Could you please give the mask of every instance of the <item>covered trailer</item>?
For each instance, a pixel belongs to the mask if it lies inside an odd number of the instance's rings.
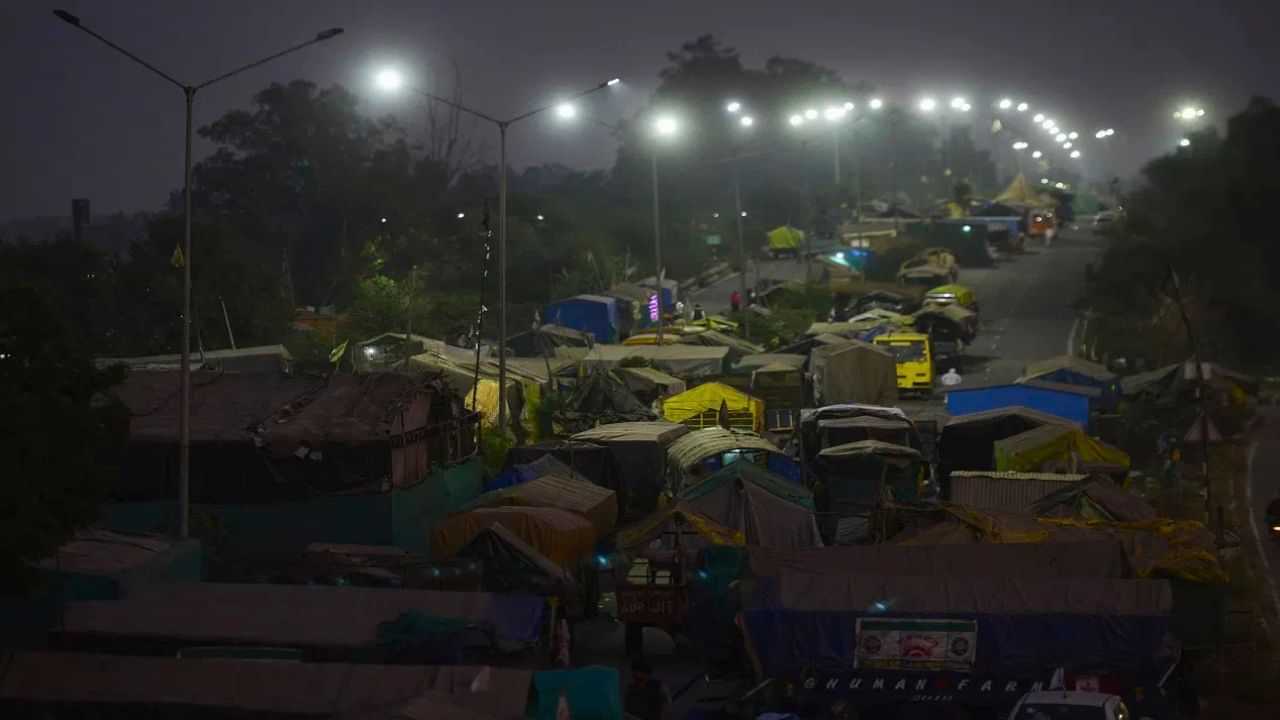
[[[619,423],[604,425],[575,434],[572,441],[587,442],[607,448],[613,461],[615,489],[618,493],[620,517],[624,519],[640,517],[654,510],[667,472],[667,449],[679,438],[691,431],[686,425],[657,421]]]
[[[889,406],[897,401],[898,395],[895,355],[887,349],[851,339],[848,343],[824,345],[813,348],[810,355],[810,371],[812,375],[815,404],[820,406],[841,403],[866,403]]]
[[[621,324],[617,299],[606,296],[585,294],[547,304],[542,317],[549,323],[580,331],[591,336],[595,343],[611,343],[619,341]]]

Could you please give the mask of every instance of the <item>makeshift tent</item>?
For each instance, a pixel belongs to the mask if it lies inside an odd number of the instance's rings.
[[[657,399],[677,394],[685,391],[686,383],[678,378],[650,367],[620,367],[614,372],[641,401],[652,402]]]
[[[1071,485],[1043,497],[1031,506],[1031,512],[1040,517],[1074,517],[1089,520],[1100,520],[1126,522],[1156,520],[1158,515],[1154,508],[1141,497],[1130,492],[1106,479],[1095,478]]]
[[[728,361],[732,364],[744,356],[762,353],[763,347],[741,338],[713,329],[695,330],[691,328],[677,336],[679,343],[689,345],[729,348]]]
[[[1176,379],[1181,364],[1172,364],[1151,370],[1126,376],[1120,379],[1121,391],[1125,397],[1133,397],[1143,394],[1155,396],[1161,395],[1171,382]]]
[[[540,357],[554,355],[555,347],[589,347],[593,342],[592,337],[583,331],[552,324],[546,324],[537,329],[525,331],[507,338],[507,346],[511,354],[516,357],[527,358]]]
[[[791,362],[773,362],[756,368],[751,372],[750,388],[751,394],[761,399],[765,405],[765,418],[763,430],[769,432],[787,432],[793,430],[798,423],[801,410],[807,404],[806,379],[803,365],[808,359],[797,354]]]
[[[911,501],[918,498],[922,456],[914,448],[871,440],[865,440],[823,449],[817,456],[817,480],[815,488],[819,512],[824,514],[824,531],[838,544],[860,541],[872,535],[871,512],[886,500]]]
[[[789,457],[771,443],[754,433],[726,429],[719,427],[710,427],[691,432],[672,443],[668,451],[668,470],[671,477],[670,486],[678,489],[695,482],[726,465],[746,459],[765,466],[787,477],[795,477],[794,465]]]
[[[478,561],[482,566],[483,586],[486,592],[509,593],[522,593],[560,597],[568,601],[577,597],[577,585],[570,573],[549,559],[500,523],[495,523],[476,534],[469,543],[458,552],[457,557]]]
[[[730,427],[743,430],[758,431],[763,428],[764,412],[764,402],[718,381],[699,385],[682,393],[666,398],[662,402],[662,412],[664,419],[697,428],[717,426],[721,421],[722,407]]]
[[[937,340],[953,342],[959,340],[965,343],[973,342],[978,330],[978,317],[976,313],[955,303],[946,305],[927,304],[911,316],[911,323],[917,331],[928,334]]]
[[[954,417],[943,427],[939,444],[939,455],[944,475],[956,470],[994,470],[994,442],[1045,425],[1071,425],[1070,421],[1021,406],[1011,406],[997,409]]]
[[[463,511],[476,508],[509,507],[542,507],[557,508],[574,512],[589,520],[596,532],[597,537],[605,537],[611,532],[617,521],[617,499],[615,491],[592,484],[584,479],[552,471],[530,481],[486,493],[464,506]]]
[[[949,491],[947,495],[949,501],[972,509],[1018,513],[1028,513],[1034,504],[1046,496],[1084,481],[1086,475],[1044,472],[954,471],[949,475]]]
[[[767,237],[768,246],[771,251],[798,251],[800,244],[804,241],[805,233],[795,228],[788,226],[780,226],[768,232]]]
[[[1120,393],[1120,384],[1117,375],[1101,365],[1071,355],[1061,355],[1027,365],[1019,381],[1037,380],[1072,385],[1080,385],[1099,389],[1102,393],[1101,406],[1105,408],[1113,407]]]
[[[667,422],[632,422],[603,425],[575,434],[573,440],[593,443],[608,448],[612,458],[615,472],[613,489],[618,493],[621,518],[636,518],[654,510],[667,468],[667,448],[679,438],[689,432],[688,426]]]
[[[600,422],[644,421],[654,419],[654,414],[648,406],[641,402],[618,375],[609,369],[598,367],[590,370],[575,386],[562,407],[552,414],[560,432],[570,433],[586,429]]]
[[[635,358],[645,361],[652,367],[687,381],[714,377],[724,374],[728,366],[729,348],[677,344],[658,346],[597,345],[585,353],[577,350],[577,356],[585,369],[599,367],[614,369],[622,365],[623,361]],[[556,351],[567,357],[572,356],[571,349],[561,348]]]
[[[7,653],[0,683],[0,703],[18,712],[10,717],[144,717],[363,718],[379,717],[371,709],[398,708],[380,717],[443,720],[512,720],[523,717],[534,673],[528,670],[485,666],[436,666],[330,662],[269,662],[235,658],[149,657],[112,654],[37,651]],[[420,709],[425,699],[429,702],[427,714],[408,714],[411,709]]]
[[[896,357],[889,350],[866,343],[852,340],[845,343],[819,346],[812,349],[810,358],[815,404],[858,403],[891,404],[897,401]]]
[[[522,595],[351,587],[213,583],[201,582],[157,585],[135,591],[119,601],[68,603],[60,631],[68,645],[95,648],[103,644],[119,648],[136,640],[151,649],[176,650],[201,645],[250,645],[260,647],[315,649],[335,659],[345,652],[368,650],[379,645],[379,627],[408,613],[490,627],[501,641],[535,643],[541,636],[544,606],[543,599]]]
[[[574,472],[601,487],[618,490],[612,457],[608,449],[597,444],[572,440],[556,440],[525,446],[512,447],[508,450],[503,474],[517,472],[517,468],[534,463],[549,455]],[[513,478],[509,482],[491,484],[487,489],[494,489],[533,479],[542,474],[540,467],[521,472],[523,477]]]
[[[1025,383],[950,388],[946,392],[947,411],[953,416],[969,416],[986,412],[999,412],[1016,407],[1024,407],[1084,426],[1088,425],[1090,410],[1090,398],[1071,387],[1046,387]]]
[[[619,313],[616,299],[611,297],[584,294],[548,304],[544,310],[543,318],[551,323],[581,331],[591,336],[594,342],[605,343],[617,342],[619,335]]]
[[[1131,460],[1123,451],[1088,436],[1080,428],[1057,425],[1044,425],[995,442],[993,448],[996,471],[1041,472],[1097,472],[1110,473],[1127,471]]]
[[[1038,191],[1027,179],[1023,174],[1019,172],[1002,193],[993,198],[995,202],[1023,208],[1031,208],[1052,207],[1056,205],[1050,197]]]
[[[438,560],[445,560],[453,557],[482,531],[497,522],[552,561],[565,568],[573,567],[591,552],[597,539],[595,529],[587,518],[573,511],[546,507],[492,507],[473,509],[452,515],[437,525],[432,535],[432,558]]]
[[[783,479],[747,463],[733,463],[680,493],[673,508],[665,510],[627,530],[627,545],[633,547],[655,539],[673,530],[673,512],[677,511],[707,518],[720,527],[730,530],[746,544],[782,549],[795,549],[821,546],[821,541],[814,517],[812,495]]]
[[[781,364],[796,368],[802,368],[808,360],[807,355],[791,353],[757,353],[742,357],[735,364],[732,370],[734,374],[749,374],[759,368],[769,365]],[[846,342],[842,337],[839,342]]]

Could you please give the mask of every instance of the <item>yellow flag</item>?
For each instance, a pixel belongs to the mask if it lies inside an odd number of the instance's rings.
[[[183,267],[185,263],[185,259],[182,250],[181,245],[176,245],[170,261],[172,266],[179,269]]]
[[[329,362],[336,365],[341,361],[347,350],[349,340],[345,340],[336,347],[332,349],[329,355]]]

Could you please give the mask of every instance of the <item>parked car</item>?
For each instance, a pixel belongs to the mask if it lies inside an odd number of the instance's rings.
[[[1104,693],[1077,691],[1042,691],[1028,693],[1019,700],[1009,715],[1009,720],[1132,720],[1132,716],[1122,699],[1118,696]]]

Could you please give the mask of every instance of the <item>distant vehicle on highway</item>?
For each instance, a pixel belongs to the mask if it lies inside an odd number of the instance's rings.
[[[789,226],[780,226],[767,233],[767,247],[769,255],[774,258],[789,257],[797,257],[805,237],[805,232]]]
[[[1076,691],[1041,691],[1028,693],[1021,698],[1010,713],[1009,720],[1134,720],[1120,696],[1103,693]]]
[[[948,248],[930,247],[920,252],[902,263],[896,277],[900,284],[915,284],[930,287],[940,284],[955,282],[958,277],[959,267],[954,254]]]
[[[1123,220],[1124,214],[1122,209],[1118,208],[1110,210],[1103,210],[1096,215],[1093,222],[1093,228],[1094,232],[1100,232],[1114,226]]]

